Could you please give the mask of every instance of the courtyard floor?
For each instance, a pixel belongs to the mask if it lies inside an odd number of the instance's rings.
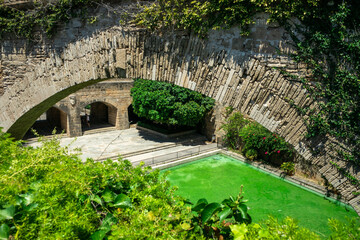
[[[60,145],[64,147],[67,146],[70,152],[75,153],[73,152],[81,151],[80,159],[85,160],[90,157],[95,160],[104,160],[107,158],[114,158],[120,155],[131,161],[135,161],[168,154],[189,149],[206,144],[206,138],[199,134],[193,134],[171,139],[151,134],[134,128],[123,130],[116,130],[92,134],[76,137],[63,137],[59,139]],[[28,145],[36,147],[42,144],[30,139]]]

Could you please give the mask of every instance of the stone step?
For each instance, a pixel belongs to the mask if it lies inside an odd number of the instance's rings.
[[[93,129],[88,130],[84,131],[83,130],[83,135],[87,135],[99,133],[111,131],[115,131],[117,129],[113,126],[109,127],[105,127]]]
[[[140,155],[148,153],[162,150],[172,148],[190,143],[194,145],[199,144],[203,144],[204,142],[205,137],[204,136],[200,136],[196,135],[189,138],[191,138],[190,142],[189,139],[178,142],[170,143],[160,146],[158,146],[141,150],[140,151],[132,152],[124,154],[121,154],[121,157],[125,159],[129,157]],[[119,154],[115,154],[117,155],[106,156],[99,158],[95,161],[103,161],[107,159],[109,159],[116,160],[119,156]]]
[[[221,150],[219,149],[209,149],[209,151],[206,151],[199,154],[188,157],[179,158],[175,160],[169,161],[159,164],[153,164],[147,165],[152,167],[152,169],[164,169],[176,166],[182,164],[190,162],[216,154],[221,152]]]

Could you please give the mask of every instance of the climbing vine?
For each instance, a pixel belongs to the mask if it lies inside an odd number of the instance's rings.
[[[237,25],[241,26],[244,34],[248,34],[248,25],[253,22],[252,17],[256,12],[257,7],[258,6],[251,1],[237,0],[225,0],[221,1],[213,0],[199,0],[201,1],[183,0],[174,1],[166,0],[159,0],[149,6],[145,6],[143,12],[137,15],[135,22],[140,25],[152,30],[159,29],[187,29],[196,33],[204,37],[210,29],[228,28]]]
[[[15,8],[2,4],[0,6],[0,37],[4,37],[7,34],[14,34],[19,37],[23,37],[29,39],[34,39],[34,32],[40,30],[46,33],[47,37],[52,37],[60,24],[68,22],[71,19],[75,17],[80,17],[85,18],[87,12],[87,8],[93,6],[96,0],[59,0],[57,1],[48,3],[39,1],[34,2],[32,8],[20,9]]]
[[[359,153],[360,145],[360,128],[359,124],[360,120],[360,81],[359,77],[360,55],[360,36],[357,30],[360,25],[360,19],[357,13],[360,9],[355,3],[355,1],[336,1],[331,4],[322,4],[317,11],[311,15],[304,17],[301,25],[286,26],[295,44],[297,51],[293,56],[296,61],[306,63],[308,68],[312,70],[312,79],[303,79],[303,85],[308,91],[310,97],[318,102],[317,108],[303,108],[300,112],[304,115],[310,116],[307,119],[308,131],[307,137],[311,138],[320,135],[328,135],[339,139],[346,144],[348,151],[336,149],[342,159],[353,162],[360,166],[360,157]]]
[[[201,0],[197,1],[189,0],[180,0],[176,1],[168,0],[157,0],[152,5],[143,7],[143,12],[139,13],[135,21],[138,24],[152,30],[159,29],[165,30],[186,29],[195,33],[205,38],[210,29],[230,28],[235,25],[241,27],[241,32],[245,35],[249,33],[249,24],[253,23],[253,16],[258,12],[266,12],[271,14],[270,20],[283,22],[295,15],[306,15],[311,7],[316,7],[320,0],[308,0],[304,1],[282,0],[224,0],[220,1],[216,0]]]

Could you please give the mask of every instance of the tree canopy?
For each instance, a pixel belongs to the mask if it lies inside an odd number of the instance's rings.
[[[197,92],[181,87],[169,83],[140,79],[134,81],[134,86],[131,90],[131,95],[133,98],[133,103],[132,103],[135,114],[139,116],[155,122],[170,125],[174,125],[195,126],[204,118],[205,114],[211,110],[214,105],[215,101],[214,99],[207,97]]]

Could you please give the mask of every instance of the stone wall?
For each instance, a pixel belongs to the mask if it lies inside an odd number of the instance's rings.
[[[62,111],[67,117],[69,122],[67,130],[67,136],[78,136],[82,135],[82,130],[80,114],[87,105],[91,105],[91,110],[90,121],[93,123],[107,122],[115,126],[116,129],[124,129],[129,128],[129,122],[127,109],[132,101],[130,94],[130,90],[133,85],[133,80],[127,79],[113,79],[100,82],[84,88],[75,92],[56,103],[54,106],[62,110]]]
[[[65,132],[69,132],[68,118],[66,113],[65,113],[61,111],[60,112],[60,124],[61,128],[65,130]]]
[[[292,51],[283,29],[266,23],[266,15],[260,14],[256,17],[249,36],[242,37],[238,28],[210,32],[208,39],[201,39],[185,32],[151,33],[143,29],[119,25],[119,16],[109,14],[93,25],[88,25],[76,19],[71,22],[62,29],[54,40],[30,47],[25,40],[17,40],[11,39],[1,42],[0,70],[2,73],[0,81],[4,91],[0,99],[0,125],[18,137],[21,133],[21,128],[36,120],[49,104],[53,105],[64,97],[87,85],[100,80],[111,78],[142,78],[165,81],[197,91],[215,99],[220,105],[231,106],[252,118],[270,130],[278,133],[294,146],[297,151],[303,158],[305,163],[312,166],[315,172],[320,171],[331,183],[339,188],[344,199],[351,201],[356,205],[360,200],[360,196],[356,197],[351,192],[360,190],[353,185],[330,164],[331,160],[348,169],[352,174],[360,179],[360,171],[352,165],[340,159],[333,148],[332,139],[323,139],[310,143],[305,139],[306,126],[301,115],[288,102],[289,98],[301,107],[314,106],[299,82],[289,80],[279,71],[282,69],[295,74],[306,76],[307,72],[303,65],[293,62],[286,54]],[[313,155],[308,147],[309,143],[323,150],[321,154]],[[127,106],[123,105],[118,108],[118,112],[127,112]],[[69,126],[75,125],[70,118]],[[125,119],[127,116],[117,117]]]

